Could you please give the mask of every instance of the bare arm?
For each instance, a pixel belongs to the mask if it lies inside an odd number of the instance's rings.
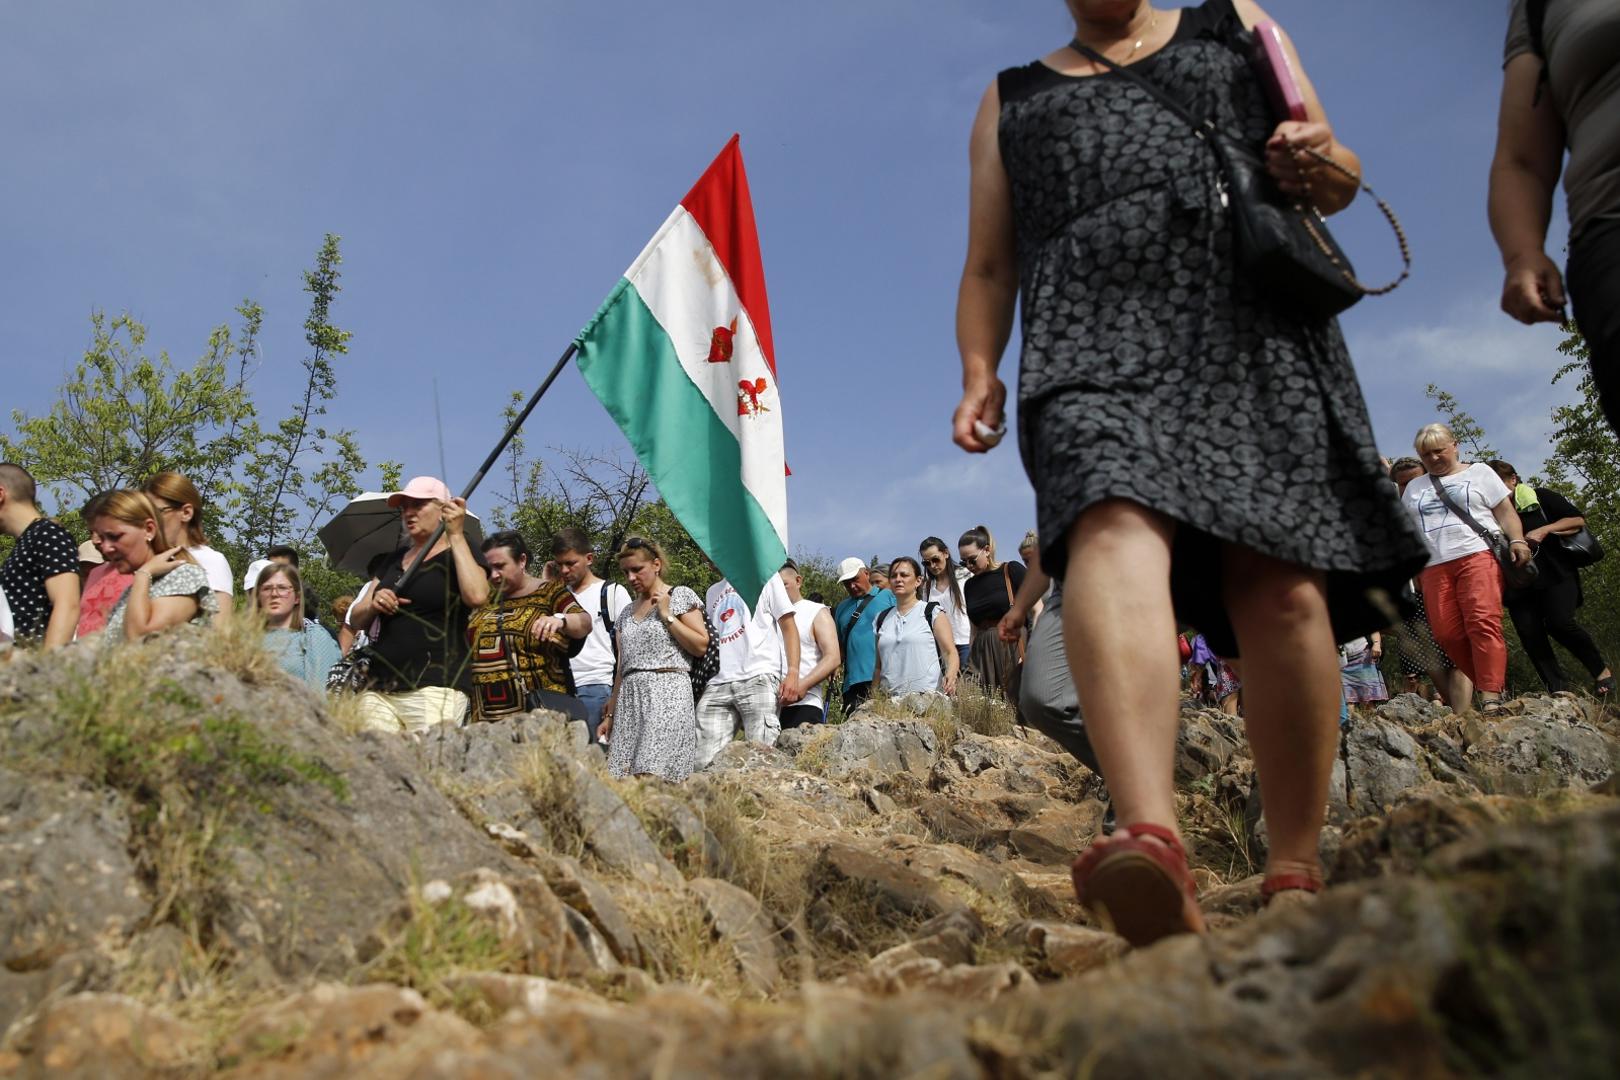
[[[196,616],[200,604],[194,596],[151,597],[150,590],[154,577],[173,570],[179,563],[178,554],[182,549],[174,548],[152,558],[143,566],[135,571],[126,603],[124,628],[126,641],[135,641],[148,634],[187,622]]]
[[[1291,38],[1284,30],[1281,39],[1298,76],[1307,119],[1303,122],[1289,120],[1280,123],[1267,143],[1268,170],[1285,192],[1296,195],[1308,192],[1312,203],[1325,214],[1332,214],[1348,206],[1359,190],[1358,184],[1339,171],[1308,159],[1303,162],[1305,173],[1303,178],[1289,149],[1290,145],[1309,147],[1329,158],[1358,178],[1361,174],[1361,163],[1354,152],[1336,140],[1324,109]],[[1254,0],[1234,0],[1234,5],[1247,29],[1271,17]]]
[[[811,632],[819,653],[819,660],[801,680],[802,687],[813,687],[819,685],[838,668],[842,660],[835,624],[830,609],[823,608],[812,622]]]
[[[1563,164],[1565,129],[1547,93],[1534,105],[1541,61],[1532,54],[1521,54],[1506,64],[1499,110],[1497,144],[1490,169],[1488,212],[1491,229],[1502,257],[1505,273],[1501,305],[1504,311],[1523,323],[1561,320],[1565,297],[1561,273],[1544,251],[1554,192]]]
[[[52,612],[44,634],[42,645],[47,649],[63,646],[72,641],[76,632],[80,608],[80,583],[77,573],[67,572],[52,576],[44,582],[45,591],[52,604]]]
[[[1028,615],[1045,591],[1050,580],[1039,565],[1038,555],[1030,559],[1022,584],[1017,591],[1014,602],[998,624],[998,636],[1004,641],[1010,643],[1017,641],[1020,633],[1026,625]]]
[[[1510,542],[1514,564],[1521,566],[1529,562],[1532,556],[1532,552],[1529,543],[1524,539],[1522,522],[1510,496],[1503,499],[1491,508],[1492,514],[1504,534]]]
[[[227,591],[213,590],[217,603],[216,610],[211,619],[212,625],[216,627],[221,627],[231,618],[235,608],[235,599],[233,594]]]
[[[944,611],[936,613],[932,627],[938,653],[942,657],[944,670],[942,674],[941,689],[948,695],[954,695],[958,681],[960,660],[955,646],[949,618]]]
[[[798,672],[801,658],[801,642],[795,613],[791,611],[779,619],[779,627],[783,638],[784,650],[786,654],[786,670],[779,693],[779,705],[790,705],[802,699],[804,695]]]
[[[993,82],[983,96],[970,139],[970,183],[968,249],[959,289],[956,320],[958,346],[962,364],[964,393],[953,419],[953,440],[968,452],[985,452],[991,447],[974,430],[975,420],[995,429],[1003,423],[1006,389],[995,373],[1010,336],[1017,295],[1018,277],[1010,188],[999,150],[999,92]]]

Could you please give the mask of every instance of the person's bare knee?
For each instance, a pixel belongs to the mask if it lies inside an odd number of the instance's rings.
[[[1247,549],[1228,548],[1225,559],[1226,603],[1235,624],[1243,624],[1258,617],[1273,626],[1298,627],[1328,617],[1324,576],[1321,571],[1278,560]]]
[[[1174,522],[1159,513],[1132,501],[1123,499],[1108,499],[1090,506],[1077,517],[1067,536],[1070,564],[1077,571],[1085,564],[1131,562],[1146,549],[1162,551],[1168,568],[1169,545],[1174,531]]]

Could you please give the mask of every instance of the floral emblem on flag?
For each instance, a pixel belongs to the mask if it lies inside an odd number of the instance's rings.
[[[762,377],[752,380],[739,380],[738,403],[738,415],[752,417],[771,410],[761,399],[768,386],[767,380]]]
[[[709,354],[707,359],[709,363],[723,363],[728,362],[732,359],[734,348],[734,340],[738,324],[738,318],[734,317],[728,326],[716,327],[712,334]]]

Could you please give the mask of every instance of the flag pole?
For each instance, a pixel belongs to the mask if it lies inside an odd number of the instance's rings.
[[[540,400],[577,352],[577,342],[571,342],[544,380],[506,430],[497,444],[459,495],[464,500],[471,496],[530,415]],[[444,532],[442,520],[428,541],[392,588],[396,591],[406,585],[415,575],[422,563]]]

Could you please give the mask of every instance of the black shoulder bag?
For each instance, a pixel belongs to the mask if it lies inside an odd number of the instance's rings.
[[[1234,251],[1240,267],[1251,276],[1264,294],[1314,318],[1327,320],[1345,310],[1364,296],[1389,293],[1409,275],[1411,259],[1407,238],[1392,210],[1357,175],[1325,155],[1306,147],[1294,147],[1295,155],[1307,154],[1352,180],[1375,201],[1397,235],[1404,267],[1398,278],[1383,287],[1369,287],[1359,282],[1349,261],[1315,207],[1300,199],[1289,200],[1273,182],[1262,159],[1241,141],[1217,129],[1210,120],[1196,118],[1186,106],[1130,67],[1121,65],[1075,39],[1070,46],[1095,63],[1106,66],[1137,85],[1192,128],[1196,136],[1210,147],[1223,175],[1221,202],[1230,209]]]
[[[1476,533],[1486,543],[1502,570],[1507,586],[1512,589],[1524,589],[1533,583],[1539,575],[1539,568],[1533,559],[1522,567],[1514,564],[1511,554],[1511,544],[1503,534],[1485,529],[1463,508],[1454,502],[1437,476],[1431,474],[1429,478],[1438,496],[1448,509]]]

